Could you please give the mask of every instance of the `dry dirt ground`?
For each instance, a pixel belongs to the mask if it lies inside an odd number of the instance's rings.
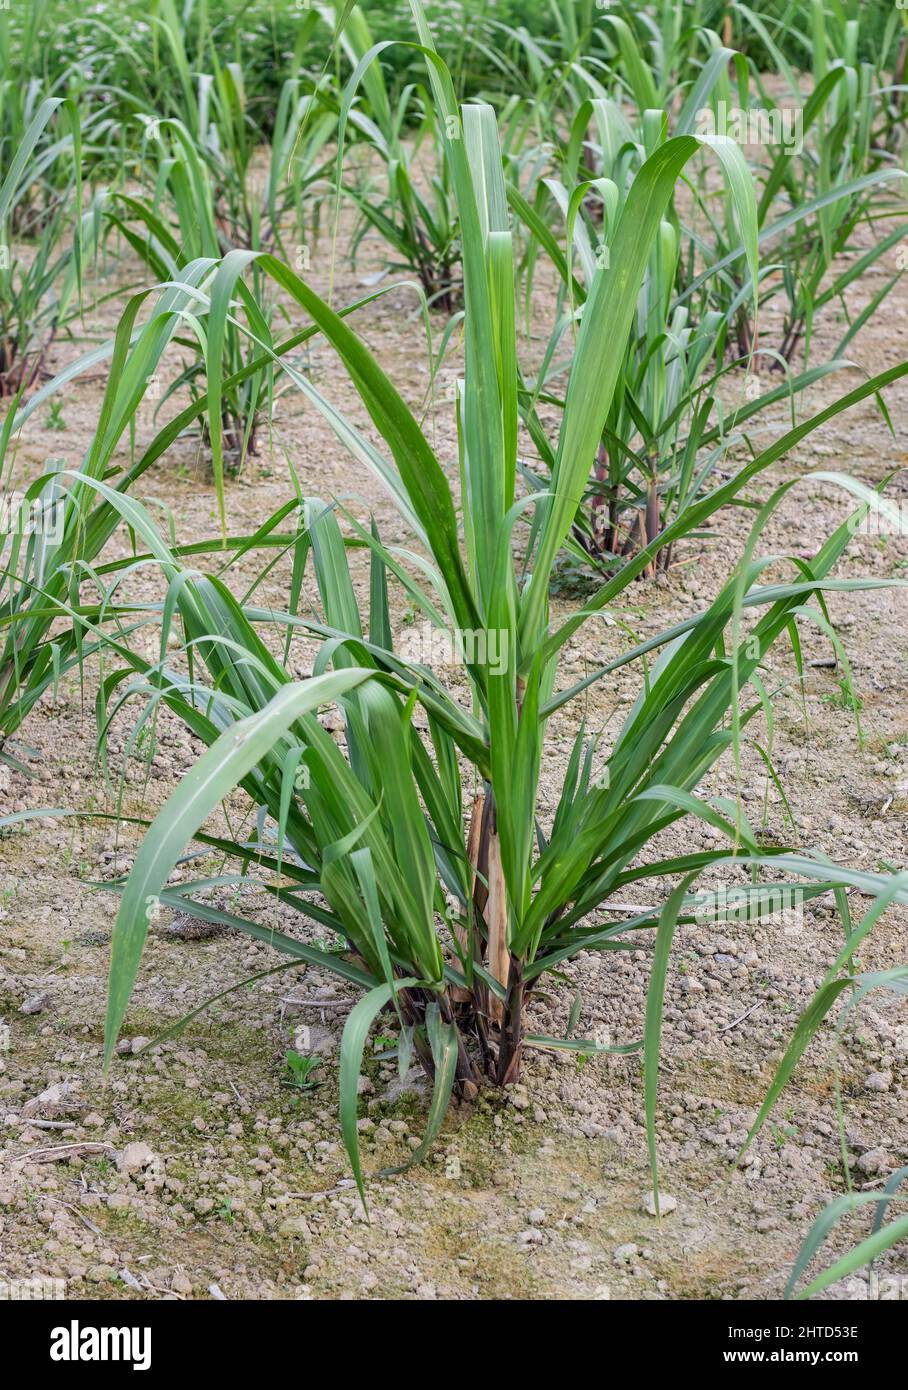
[[[835,1088],[840,1088],[845,1148],[855,1187],[876,1190],[908,1156],[908,1000],[878,991],[845,1017],[835,1011],[740,1170],[730,1166],[801,1011],[843,942],[832,903],[807,904],[801,923],[700,925],[679,930],[668,983],[659,1112],[661,1182],[678,1206],[659,1223],[642,1207],[648,1184],[640,1061],[530,1051],[520,1086],[452,1110],[429,1162],[396,1178],[377,1176],[415,1147],[427,1110],[424,1083],[369,1052],[363,1069],[361,1125],[372,1222],[367,1222],[352,1185],[335,1118],[339,1035],[354,995],[311,967],[277,975],[223,997],[174,1039],[138,1058],[129,1050],[219,991],[280,961],[275,951],[240,935],[175,931],[165,912],[151,932],[120,1052],[105,1087],[100,1062],[108,950],[116,897],[93,886],[129,868],[138,834],[107,820],[43,820],[0,841],[0,1016],[8,1026],[8,1049],[0,1055],[0,1277],[62,1276],[73,1296],[105,1298],[776,1298],[815,1214],[845,1187]],[[848,653],[861,731],[839,669],[809,664],[803,704],[790,648],[776,650],[765,679],[777,693],[773,752],[796,827],[753,746],[744,746],[740,790],[749,817],[769,834],[867,869],[902,864],[908,819],[907,594],[898,589],[830,596],[829,611]],[[42,806],[111,813],[135,704],[114,721],[109,787],[94,767],[96,666],[88,666],[84,690],[72,679],[39,706],[21,733],[31,775],[11,774],[0,785],[0,814]],[[343,498],[360,518],[374,512],[385,541],[407,540],[377,483],[355,465],[298,393],[279,400],[272,439],[227,490],[231,531],[248,530],[288,498],[287,457],[308,493]],[[582,956],[533,1000],[531,1029],[563,1032],[577,989],[583,997],[579,1036],[641,1037],[648,964],[643,953]],[[903,466],[908,397],[901,384],[887,392],[895,438],[869,401],[815,434],[747,495],[761,499],[791,473],[841,469],[872,483]],[[699,610],[717,591],[744,543],[751,514],[733,509],[714,520],[715,539],[686,546],[665,581],[639,583],[624,598],[622,617],[640,638]],[[359,328],[411,404],[421,408],[429,381],[424,338],[411,291],[398,288],[359,314]],[[141,482],[139,495],[168,504],[181,542],[217,533],[211,470],[197,440],[181,440]],[[553,719],[542,788],[542,817],[552,810],[580,716],[611,740],[638,688],[640,672],[628,666]],[[123,812],[148,816],[162,804],[200,749],[167,715],[125,770]],[[846,509],[834,484],[806,477],[786,497],[762,539],[764,554],[812,553]],[[78,465],[96,420],[104,379],[97,374],[66,390],[59,429],[40,411],[21,441],[21,470],[58,455]],[[798,408],[812,410],[905,352],[906,300],[900,284],[851,347],[858,369],[822,382]],[[908,572],[908,542],[856,537],[838,574],[901,577]],[[560,680],[573,681],[628,643],[621,626],[586,625],[571,646]],[[889,909],[859,954],[865,970],[906,961],[906,912]],[[312,382],[359,420],[364,413],[328,349],[318,341],[304,360]],[[254,887],[242,893],[242,914],[315,938],[297,916]],[[290,1048],[319,1054],[321,1088],[302,1094],[287,1086]],[[454,468],[454,440],[443,388],[459,368],[457,350],[442,374],[436,424],[439,454]],[[56,346],[55,368],[110,331],[116,308],[110,303],[91,321],[88,339]],[[692,850],[711,843],[709,831],[685,820],[659,847]],[[825,663],[833,649],[808,618],[802,625],[805,662]],[[829,1241],[830,1258],[870,1229],[866,1206]],[[833,308],[819,325],[813,360],[821,361],[844,330]],[[563,574],[552,601],[556,619],[577,603],[582,581]],[[735,767],[726,757],[703,790],[734,795]],[[334,289],[337,304],[364,293],[358,276],[339,268]],[[908,1277],[904,1246],[881,1259],[879,1273]],[[848,294],[854,314],[881,282],[872,274]],[[286,572],[269,576],[263,593],[283,607]],[[297,675],[308,674],[313,650],[300,642],[290,660]],[[328,285],[328,250],[313,258],[315,286]],[[132,591],[160,598],[157,576],[147,571]],[[100,293],[123,281],[123,265],[105,266]],[[409,618],[401,593],[391,595],[399,632]],[[220,870],[206,859],[181,870],[186,878]],[[835,1288],[834,1297],[867,1295],[861,1282]],[[251,561],[232,580],[238,593],[256,572]],[[779,327],[767,313],[762,332],[771,342]],[[66,1160],[47,1151],[84,1143]]]

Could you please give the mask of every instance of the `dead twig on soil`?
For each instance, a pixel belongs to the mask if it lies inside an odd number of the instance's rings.
[[[309,1200],[326,1197],[330,1195],[334,1195],[341,1192],[349,1192],[351,1188],[355,1186],[353,1180],[342,1180],[338,1185],[330,1189],[312,1191],[310,1192],[292,1192],[285,1194],[291,1198]]]
[[[24,1117],[20,1117],[15,1123],[22,1128],[31,1128],[51,1130],[56,1129],[64,1130],[76,1128],[79,1122],[75,1120],[48,1120]]]
[[[103,1235],[103,1231],[76,1207],[58,1198],[49,1195],[43,1199],[63,1207],[77,1217],[85,1226],[92,1233],[99,1236]]]
[[[33,1150],[16,1156],[10,1161],[14,1163],[22,1163],[30,1160],[38,1163],[60,1161],[75,1157],[89,1156],[106,1152],[115,1152],[115,1147],[111,1144],[100,1142],[78,1142],[73,1144],[54,1146],[49,1148]]]
[[[763,1005],[764,1000],[760,1000],[738,1018],[729,1024],[717,1030],[717,1035],[731,1030],[736,1027]]]
[[[356,1001],[352,999],[305,999],[290,997],[282,997],[281,1003],[290,1004],[297,1008],[308,1007],[316,1007],[325,1009],[336,1008],[351,1009]]]

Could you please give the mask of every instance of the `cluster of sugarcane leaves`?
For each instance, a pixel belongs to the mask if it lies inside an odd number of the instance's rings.
[[[101,742],[125,701],[144,701],[135,737],[164,703],[208,747],[147,831],[125,885],[113,936],[105,1045],[109,1065],[136,978],[150,918],[160,903],[239,929],[289,955],[286,968],[312,963],[365,990],[344,1027],[340,1064],[340,1124],[362,1198],[366,1196],[357,1138],[357,1084],[368,1030],[382,1010],[398,1015],[402,1066],[416,1056],[435,1083],[419,1161],[439,1132],[452,1094],[516,1081],[526,1047],[565,1047],[582,1053],[641,1051],[652,1178],[658,1203],[655,1131],[662,1009],[672,939],[678,924],[701,919],[711,896],[692,891],[703,872],[748,873],[746,919],[758,919],[783,883],[807,898],[833,891],[843,918],[845,942],[794,1032],[746,1142],[756,1135],[812,1037],[843,991],[906,987],[906,970],[856,976],[852,958],[888,904],[908,902],[908,876],[859,872],[780,846],[763,846],[735,800],[697,796],[697,788],[727,750],[737,763],[748,724],[772,705],[760,673],[772,643],[787,634],[801,666],[797,623],[814,622],[840,647],[823,608],[822,591],[870,588],[885,581],[832,579],[856,520],[841,524],[810,561],[793,557],[790,582],[760,583],[763,571],[782,557],[754,558],[765,525],[793,482],[781,483],[759,509],[740,565],[707,610],[629,650],[567,690],[557,686],[559,653],[587,619],[605,612],[654,559],[656,541],[640,548],[582,609],[552,631],[547,593],[610,408],[648,258],[678,176],[704,142],[690,135],[663,140],[636,173],[611,236],[609,267],[597,269],[575,323],[575,349],[548,490],[521,498],[517,492],[520,399],[511,237],[494,110],[481,102],[460,106],[415,0],[419,43],[441,120],[463,235],[465,373],[456,401],[463,525],[445,472],[416,419],[348,321],[355,305],[338,314],[276,256],[248,250],[197,262],[164,290],[145,326],[135,329],[144,294],[133,299],[117,333],[98,430],[82,471],[65,482],[66,526],[54,546],[33,536],[3,572],[20,575],[0,609],[5,645],[0,666],[0,733],[8,737],[49,684],[96,650],[106,661],[97,703]],[[207,413],[214,452],[219,448],[223,394],[269,363],[285,372],[357,461],[384,482],[420,550],[386,547],[377,531],[347,517],[356,546],[370,551],[370,602],[364,618],[356,599],[337,508],[312,498],[288,503],[253,535],[179,549],[168,545],[129,489],[190,423]],[[651,943],[652,965],[642,1038],[607,1043],[529,1034],[526,1009],[540,978],[585,951],[638,949]],[[539,779],[548,719],[597,681],[630,662],[642,668],[641,691],[601,767],[594,738],[577,735],[552,819],[540,808]],[[192,317],[205,320],[207,389],[116,479],[110,461],[169,340]],[[394,652],[387,589],[390,575],[439,632],[488,638],[465,644],[471,705],[465,708],[426,667]],[[684,539],[817,427],[906,374],[908,363],[882,373],[791,430],[679,515],[657,539],[660,547]],[[253,264],[312,320],[284,343],[256,342],[257,355],[224,378],[226,328],[256,336],[236,315],[238,287]],[[317,332],[336,350],[388,452],[379,451],[287,358]],[[320,948],[209,904],[206,890],[225,883],[259,888],[338,937],[341,950]],[[290,553],[293,573],[285,612],[235,597],[227,583],[233,561],[259,549]],[[707,142],[722,162],[757,284],[753,189],[737,148],[720,139]],[[687,815],[720,830],[728,847],[660,858],[656,838]],[[191,840],[237,863],[237,874],[166,887]],[[257,809],[256,834],[235,838],[203,829],[220,804],[239,787]],[[118,599],[132,571],[157,565],[168,582],[165,601],[152,609]],[[613,896],[648,880],[676,882],[663,902],[628,919],[609,907]],[[105,543],[123,521],[148,549],[139,559],[96,563]],[[295,634],[322,641],[311,678],[294,681],[288,668]],[[304,576],[311,556],[322,613],[317,621],[299,612]],[[335,701],[345,717],[345,751],[321,725],[316,711]],[[857,518],[886,502],[849,477],[826,473],[858,499]],[[146,660],[130,638],[152,622],[160,627],[160,659]],[[198,554],[221,547],[224,563],[217,575],[191,567]],[[850,919],[848,887],[873,900],[860,922]],[[515,560],[516,534],[532,510],[527,551]],[[58,474],[30,485],[35,498],[64,483]],[[52,387],[45,388],[18,413],[20,424]],[[54,624],[66,613],[73,625],[62,637]],[[99,588],[95,603],[82,596],[85,581]]]

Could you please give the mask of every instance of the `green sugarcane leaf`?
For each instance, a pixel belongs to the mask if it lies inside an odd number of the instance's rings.
[[[438,1004],[433,1002],[428,1007],[426,1015],[426,1025],[435,1071],[432,1098],[423,1137],[418,1147],[404,1164],[381,1170],[381,1176],[398,1175],[423,1161],[440,1130],[448,1108],[456,1074],[458,1055],[457,1028],[454,1022],[446,1022],[441,1017]]]
[[[394,986],[381,984],[370,990],[353,1008],[344,1027],[341,1044],[339,1092],[341,1130],[360,1196],[367,1210],[367,1204],[359,1148],[357,1121],[358,1084],[366,1038],[376,1016],[390,1001],[395,990],[417,986],[420,982],[416,978],[408,977],[395,982]]]
[[[254,767],[299,716],[363,683],[374,673],[356,668],[286,685],[261,711],[245,718],[224,732],[182,779],[180,785],[158,815],[142,843],[124,894],[113,932],[106,1016],[104,1066],[108,1066],[133,988],[150,918],[175,862],[188,840],[249,770]]]
[[[647,1139],[656,1216],[660,1216],[659,1199],[658,1166],[655,1126],[664,996],[669,957],[677,918],[688,887],[696,875],[689,873],[673,891],[660,914],[656,931],[656,943],[647,995],[644,1032],[644,1092]]]

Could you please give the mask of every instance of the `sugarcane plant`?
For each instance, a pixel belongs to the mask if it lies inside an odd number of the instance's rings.
[[[117,602],[119,575],[126,569],[155,560],[151,551],[121,559],[106,558],[101,554],[122,522],[121,500],[186,431],[203,426],[217,437],[223,396],[303,347],[316,335],[312,324],[255,353],[231,376],[222,375],[230,354],[221,337],[215,372],[215,394],[200,393],[157,430],[145,448],[116,465],[116,451],[139,415],[156,416],[161,403],[148,397],[188,316],[200,315],[207,269],[203,258],[183,273],[179,284],[134,294],[120,321],[114,339],[77,358],[24,402],[21,391],[11,402],[0,430],[0,760],[27,772],[14,739],[35,704],[73,668],[82,669],[87,658],[107,649],[111,623],[124,635],[145,628],[150,620],[142,605],[134,609]],[[53,403],[79,376],[109,362],[109,374],[98,425],[79,470],[67,469],[62,460],[48,459],[43,470],[16,489],[18,444],[31,417],[48,402]],[[252,537],[221,534],[174,549],[176,558],[219,551],[228,559],[252,546],[283,551],[294,537],[280,530],[296,504],[290,501],[259,526]],[[340,310],[343,317],[356,312],[384,293],[380,289]],[[140,329],[135,324],[150,300],[152,307]],[[95,482],[105,479],[105,493],[99,497]]]
[[[761,416],[787,395],[794,411],[795,398],[821,377],[852,364],[841,358],[787,377],[784,386],[764,386],[756,370],[756,356],[724,362],[725,346],[735,315],[712,307],[707,292],[697,304],[676,299],[682,237],[679,221],[670,206],[654,238],[629,334],[624,363],[566,547],[577,560],[609,573],[628,555],[655,539],[714,483],[719,472],[734,467],[732,448],[751,442],[761,428]],[[559,273],[558,311],[540,370],[520,382],[517,406],[532,443],[533,457],[519,460],[527,484],[539,492],[547,487],[557,452],[540,407],[565,408],[563,381],[571,362],[570,328],[600,265],[609,265],[611,237],[637,168],[668,138],[666,115],[649,110],[636,133],[613,101],[597,98],[580,105],[563,156],[563,178],[543,173],[534,190],[509,179],[507,193],[517,224],[529,232],[534,249],[526,255],[529,280],[544,255]],[[739,369],[746,375],[745,399],[734,409],[721,409],[720,383]],[[689,132],[700,97],[693,93],[678,125]],[[672,561],[672,546],[661,547],[649,569],[665,569]],[[548,207],[553,204],[564,224],[565,248]],[[704,86],[715,79],[725,60],[719,65],[700,74]],[[595,177],[587,160],[601,171]]]
[[[128,561],[103,559],[101,553],[123,520],[116,503],[186,430],[209,416],[209,396],[205,392],[170,419],[138,456],[129,457],[120,465],[114,462],[117,449],[141,410],[153,410],[146,398],[187,315],[198,312],[199,281],[204,284],[204,262],[186,272],[179,286],[135,294],[122,318],[115,338],[70,363],[25,402],[21,390],[11,402],[0,430],[0,760],[26,770],[12,740],[36,703],[72,669],[103,648],[108,617],[125,633],[145,623],[141,609],[128,611],[114,602],[115,577]],[[42,471],[23,480],[17,489],[19,439],[34,413],[64,392],[75,378],[110,361],[110,373],[98,425],[80,469],[66,468],[63,459],[48,459]],[[252,358],[232,380],[218,381],[219,389],[234,387],[313,337],[311,326]],[[292,505],[258,529],[255,546],[287,544],[278,529]],[[247,539],[220,536],[188,546],[188,554],[224,549],[233,554]],[[104,477],[108,495],[99,497],[92,483]],[[151,311],[139,330],[137,317],[151,298]],[[214,404],[214,433],[220,418],[220,393]]]
[[[695,794],[726,750],[737,759],[746,732],[769,699],[759,673],[772,644],[802,619],[829,628],[810,596],[883,581],[834,580],[829,574],[853,532],[846,522],[788,582],[760,583],[767,562],[753,558],[760,533],[790,484],[780,486],[760,509],[741,564],[706,611],[630,649],[574,686],[559,685],[559,658],[584,621],[608,608],[654,558],[655,542],[640,548],[579,612],[552,628],[548,589],[616,389],[646,267],[676,180],[702,143],[692,135],[665,141],[640,165],[613,230],[610,265],[598,267],[582,309],[550,486],[544,495],[517,496],[518,388],[511,234],[494,111],[484,103],[457,104],[448,71],[435,51],[419,0],[411,4],[445,138],[463,233],[465,370],[456,405],[463,518],[461,537],[452,487],[424,431],[354,329],[287,266],[264,254],[256,265],[302,308],[338,354],[391,457],[387,456],[290,364],[282,366],[359,462],[382,480],[423,553],[385,546],[376,528],[349,518],[357,548],[369,547],[372,574],[367,622],[360,615],[336,507],[307,499],[294,545],[286,609],[234,598],[226,579],[182,566],[136,500],[91,481],[143,540],[168,581],[157,662],[118,642],[119,667],[103,682],[98,707],[100,738],[128,699],[170,707],[208,747],[147,831],[122,892],[112,943],[105,1042],[108,1066],[136,979],[148,926],[162,904],[230,925],[364,989],[344,1029],[340,1067],[341,1125],[357,1182],[365,1195],[357,1135],[357,1082],[368,1029],[384,1009],[398,1017],[402,1062],[415,1055],[435,1081],[421,1157],[442,1123],[451,1094],[517,1081],[527,1046],[643,1053],[647,1128],[656,1183],[655,1122],[662,1008],[672,936],[678,923],[696,918],[711,895],[690,891],[701,873],[739,876],[751,916],[766,912],[767,887],[794,886],[806,897],[854,884],[876,898],[862,923],[852,924],[837,969],[844,969],[888,901],[908,901],[908,880],[846,869],[759,841],[737,802]],[[528,1031],[527,1012],[541,977],[586,950],[631,950],[649,942],[654,951],[643,1038],[617,1041],[543,1037]],[[640,692],[607,756],[600,759],[595,735],[578,734],[554,811],[547,813],[538,784],[549,722],[596,679],[634,661],[644,666]],[[192,838],[237,864],[236,886],[261,889],[338,938],[334,951],[205,902],[206,879],[167,889],[168,875]],[[821,423],[908,373],[905,363],[882,374],[781,437],[666,528],[664,544],[692,531]],[[656,836],[686,815],[717,828],[727,847],[663,857]],[[254,255],[233,251],[216,272],[208,307],[209,341],[220,342],[236,282]],[[394,576],[427,623],[424,646],[394,641],[387,589]],[[210,815],[239,787],[255,807],[255,829],[238,836],[205,827]],[[752,186],[733,144],[713,143],[739,199],[742,227],[753,226]],[[661,902],[628,918],[611,900],[628,885],[672,881]],[[293,680],[288,656],[296,632],[322,641],[310,678]],[[807,1011],[766,1100],[770,1106],[819,1021]],[[439,642],[453,657],[470,693],[469,707],[432,670]],[[303,571],[311,554],[322,610],[315,619],[299,611]],[[321,725],[316,709],[335,701],[344,716],[344,747]],[[540,516],[523,555],[514,555],[529,510]],[[859,483],[839,478],[865,508],[877,498]],[[178,621],[186,663],[171,654]],[[217,363],[210,361],[208,388],[216,393]]]
[[[291,222],[296,242],[305,239],[304,209],[307,191],[330,171],[331,164],[324,148],[335,132],[336,119],[310,88],[319,86],[295,76],[284,80],[266,130],[252,118],[245,71],[239,62],[221,63],[212,51],[212,72],[201,72],[185,94],[179,116],[139,109],[135,119],[142,134],[137,171],[156,206],[163,197],[174,201],[179,191],[170,186],[174,158],[190,143],[201,165],[205,185],[202,215],[212,220],[221,254],[234,247],[284,251]],[[195,186],[201,174],[192,170],[192,181]],[[173,135],[178,130],[183,133],[179,144]]]
[[[161,0],[155,31],[171,55],[178,80],[165,108],[166,114],[139,108],[132,123],[141,131],[136,169],[141,188],[113,194],[107,199],[107,220],[160,281],[176,279],[203,259],[213,263],[233,248],[279,251],[301,266],[309,262],[309,224],[316,219],[319,200],[329,192],[326,178],[333,164],[324,151],[334,134],[338,120],[317,94],[322,77],[309,81],[297,75],[284,79],[266,129],[251,117],[244,67],[238,62],[221,62],[203,23],[202,32],[212,71],[193,74],[187,51],[187,36],[172,0]],[[220,427],[212,435],[205,410],[196,415],[204,442],[210,445],[215,478],[220,492],[225,460],[239,471],[248,455],[259,452],[261,426],[273,414],[272,378],[266,362],[256,373],[242,370],[253,359],[248,340],[229,322],[225,328],[228,375],[241,383],[223,390]],[[196,402],[205,394],[205,340],[191,328],[177,339],[190,352],[184,367],[158,394],[159,408],[184,387]],[[239,287],[256,336],[271,345],[270,334],[280,308],[264,299],[260,283],[254,296]],[[257,162],[264,148],[264,173]],[[307,16],[307,29],[315,23],[315,15]]]
[[[734,447],[753,449],[753,437],[772,408],[787,396],[794,416],[795,398],[825,375],[850,367],[845,351],[902,272],[898,270],[852,321],[830,360],[792,372],[783,354],[753,338],[755,315],[775,290],[767,290],[767,267],[760,265],[755,291],[740,216],[730,181],[711,196],[723,207],[724,232],[694,238],[673,199],[651,250],[630,335],[626,360],[567,546],[576,559],[607,571],[645,540],[652,540],[714,481],[718,472],[734,467]],[[611,233],[640,164],[668,137],[669,118],[662,110],[646,109],[633,123],[613,100],[595,97],[580,104],[559,154],[560,173],[542,170],[523,186],[509,178],[507,195],[517,222],[530,232],[532,250],[526,254],[528,283],[544,255],[560,274],[559,312],[543,362],[535,377],[521,382],[518,405],[533,444],[533,458],[522,462],[523,477],[536,489],[545,487],[556,454],[538,406],[565,406],[559,383],[571,358],[560,349],[567,325],[585,299],[598,265],[609,261]],[[674,121],[675,134],[694,133],[716,104],[729,93],[729,59],[746,78],[739,56],[717,45],[701,69]],[[829,189],[771,224],[765,220],[787,160],[780,155],[757,205],[755,238],[760,245],[797,228],[810,213],[822,220],[835,206],[836,191]],[[844,290],[903,234],[901,223],[811,303],[814,308]],[[723,408],[721,390],[741,371],[745,397],[734,409]],[[699,160],[690,179],[695,188],[710,186],[709,161]],[[901,173],[878,169],[859,182],[866,191]],[[765,364],[784,368],[784,385],[768,384],[758,370]],[[726,254],[705,253],[706,268],[695,274],[699,250],[716,245]],[[651,568],[665,568],[672,560],[671,545],[664,547]],[[823,99],[839,79],[834,68]]]
[[[723,313],[709,309],[698,323],[688,305],[672,305],[679,249],[675,225],[663,218],[651,250],[628,339],[627,350],[592,468],[566,544],[582,559],[603,570],[612,570],[628,555],[656,538],[709,484],[736,435],[714,427],[715,381],[720,372],[708,370],[722,355],[727,324]],[[562,290],[582,304],[599,265],[610,260],[609,238],[619,210],[621,194],[613,180],[599,179],[580,185],[573,201],[560,181],[545,180],[566,214],[568,245],[566,254],[555,258],[563,273]],[[540,416],[540,405],[565,407],[558,385],[570,363],[558,349],[567,322],[563,314],[555,326],[542,370],[521,384],[519,408],[535,448],[536,463],[521,462],[521,471],[532,489],[546,489],[557,451]],[[604,208],[599,219],[580,195],[586,186],[595,190]],[[655,563],[663,570],[671,562],[671,548],[660,549]],[[533,224],[528,205],[521,194],[518,203]],[[608,102],[594,102],[605,120]],[[700,449],[704,435],[711,436],[709,449]],[[574,252],[579,262],[575,277]]]
[[[847,326],[832,354],[839,357],[900,278],[901,268],[884,274],[883,283],[857,315],[849,311],[845,291],[872,267],[882,262],[904,236],[906,225],[905,171],[886,147],[880,127],[886,105],[873,64],[858,61],[857,22],[846,24],[839,44],[832,49],[822,0],[813,0],[809,8],[810,89],[804,94],[801,80],[774,41],[760,15],[741,3],[734,7],[766,46],[787,90],[781,100],[738,54],[733,68],[721,71],[696,115],[699,127],[728,132],[747,146],[761,148],[752,166],[759,187],[758,212],[760,246],[768,251],[757,301],[750,293],[733,210],[726,195],[717,194],[702,173],[697,185],[696,216],[683,218],[687,249],[678,283],[679,299],[696,298],[708,280],[711,302],[726,313],[735,330],[729,339],[744,357],[758,345],[771,351],[771,366],[782,369],[800,353],[808,364],[817,315],[832,304],[841,308]],[[780,336],[756,340],[753,308],[778,297],[784,301]],[[695,275],[698,262],[706,268]]]
[[[197,271],[214,267],[225,251],[217,184],[189,129],[180,121],[167,119],[154,123],[155,143],[161,150],[154,192],[142,198],[129,192],[110,196],[106,218],[162,283],[197,279]],[[232,320],[224,326],[225,341],[222,349],[228,378],[237,378],[237,384],[222,391],[218,428],[212,431],[207,413],[197,416],[203,440],[210,445],[213,471],[220,492],[226,461],[239,471],[248,455],[257,453],[262,422],[271,415],[272,374],[267,364],[250,374],[241,370],[257,356],[249,341]],[[176,341],[188,351],[182,369],[166,384],[157,384],[159,408],[185,386],[196,401],[206,393],[207,334],[188,309],[185,324]],[[270,346],[274,306],[242,286],[239,292],[243,303],[236,309],[249,315],[258,339]]]
[[[387,271],[407,270],[416,274],[430,306],[449,312],[459,304],[460,287],[457,272],[460,254],[458,225],[444,138],[436,106],[422,84],[408,83],[392,102],[380,65],[380,57],[392,44],[388,41],[374,44],[363,12],[355,4],[346,16],[341,42],[354,69],[336,105],[338,117],[338,146],[336,164],[336,225],[342,193],[356,206],[359,222],[351,242],[351,264],[355,267],[360,246],[367,231],[376,231],[392,253],[387,260]],[[368,167],[357,183],[344,173],[344,149],[347,136],[358,136],[358,144],[373,155],[381,168],[379,190]],[[329,16],[340,16],[338,7]]]
[[[111,463],[117,446],[137,413],[162,354],[180,323],[189,288],[159,294],[147,323],[133,336],[136,317],[149,292],[135,295],[120,324],[116,340],[72,363],[24,403],[21,389],[11,402],[0,430],[0,743],[0,760],[23,766],[9,743],[38,699],[70,669],[98,650],[104,620],[103,603],[83,602],[82,583],[93,575],[98,556],[122,520],[117,510],[93,491],[88,480],[104,476],[112,490],[128,490],[148,465],[145,457],[120,469]],[[18,440],[29,419],[41,405],[56,398],[77,375],[112,356],[113,369],[97,429],[78,476],[60,460],[48,459],[43,470],[15,489]]]
[[[5,167],[0,185],[0,396],[12,396],[29,390],[43,370],[50,346],[63,324],[78,313],[81,284],[81,128],[75,104],[67,98],[50,97],[40,102],[14,145],[4,141]],[[17,212],[29,206],[33,190],[62,165],[67,169],[63,189],[55,189],[34,247],[17,246],[14,241]],[[17,226],[21,235],[29,231],[27,219]],[[50,139],[45,137],[52,124],[59,125]]]

